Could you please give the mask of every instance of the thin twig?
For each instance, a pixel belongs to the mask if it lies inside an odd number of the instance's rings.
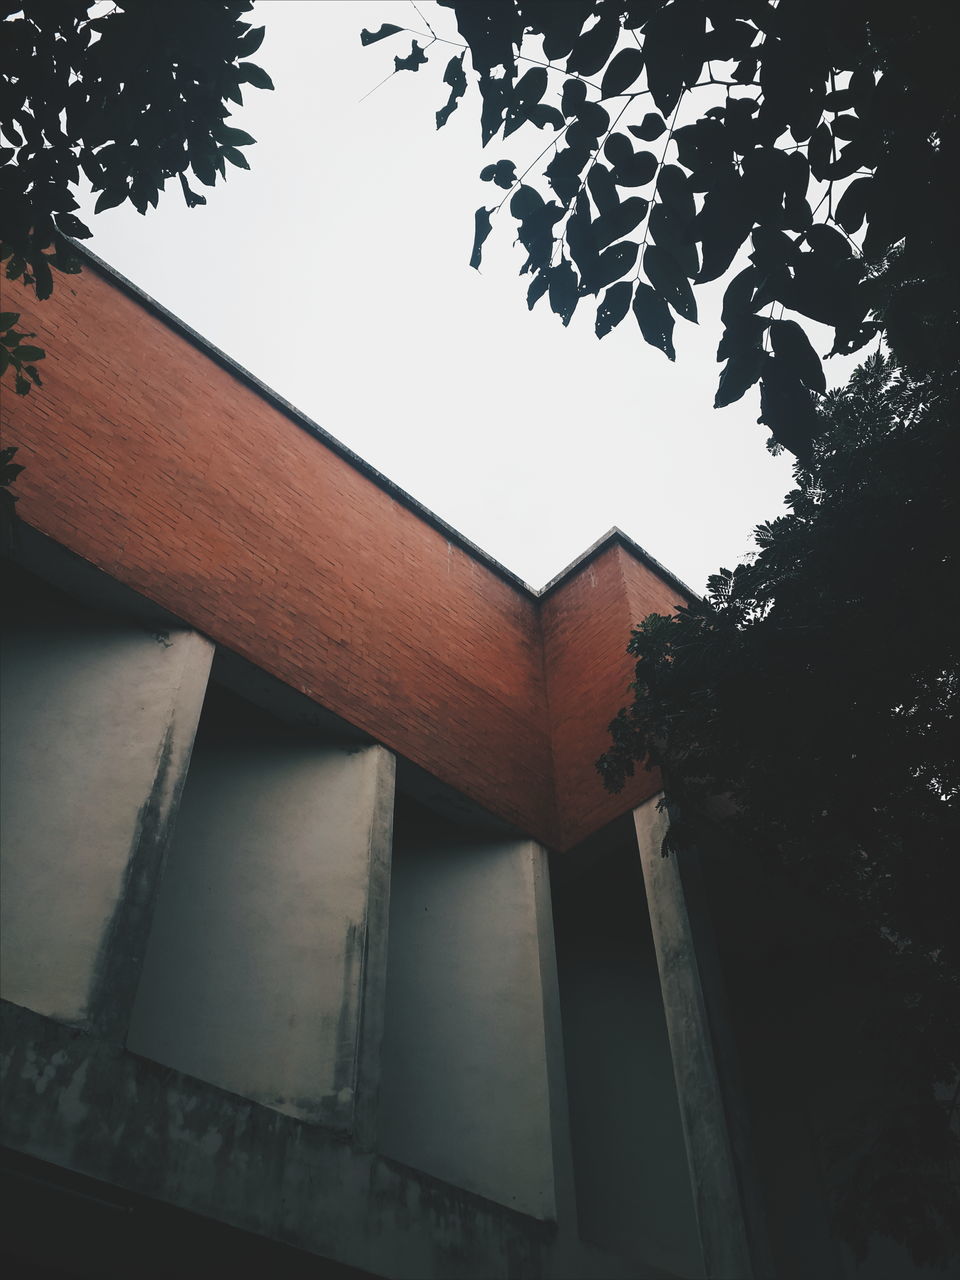
[[[434,39],[438,38],[431,25],[423,14],[414,2],[414,0],[410,0],[411,5],[414,9],[420,19],[424,22]]]

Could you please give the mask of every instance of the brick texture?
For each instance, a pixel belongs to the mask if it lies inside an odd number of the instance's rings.
[[[28,523],[209,636],[330,709],[487,808],[554,848],[568,847],[657,789],[657,779],[641,769],[630,790],[615,798],[604,792],[592,764],[606,745],[605,726],[625,698],[632,668],[624,652],[630,625],[651,608],[668,610],[679,596],[619,543],[608,547],[540,599],[507,580],[408,507],[107,277],[87,268],[80,277],[60,277],[52,299],[39,305],[17,285],[4,280],[4,310],[17,310],[48,352],[43,387],[22,398],[4,391],[4,443],[20,446],[19,513]]]

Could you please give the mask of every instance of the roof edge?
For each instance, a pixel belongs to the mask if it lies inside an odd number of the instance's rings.
[[[562,570],[534,595],[542,599],[572,577],[612,545],[620,545],[634,557],[654,572],[666,583],[671,586],[692,603],[702,598],[617,526],[613,526]]]
[[[618,527],[614,526],[572,561],[540,589],[536,589],[423,504],[211,342],[82,243],[70,239],[71,246],[86,263],[219,365],[269,402],[295,424],[329,448],[396,501],[428,524],[494,574],[534,601],[545,597],[611,545],[618,544],[690,601],[701,598]]]
[[[259,394],[302,429],[319,440],[389,495],[512,586],[534,598],[540,593],[534,588],[360,456],[164,306],[81,243],[70,240],[71,246],[89,265],[223,368]]]

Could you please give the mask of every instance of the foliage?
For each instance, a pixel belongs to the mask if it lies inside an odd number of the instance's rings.
[[[141,213],[155,205],[168,179],[177,177],[189,208],[206,202],[188,183],[189,175],[207,187],[226,174],[226,163],[249,168],[242,149],[255,139],[228,124],[229,102],[242,103],[242,84],[272,89],[268,74],[247,59],[260,46],[264,31],[239,20],[252,6],[251,0],[223,0],[199,4],[192,0],[170,0],[162,5],[121,0],[107,8],[91,0],[12,0],[2,6],[0,96],[0,253],[9,279],[21,278],[43,300],[54,290],[52,269],[75,273],[80,267],[67,238],[88,238],[90,231],[75,213],[79,206],[73,194],[83,175],[98,194],[96,212],[129,202]],[[0,320],[3,370],[13,370],[15,390],[21,395],[40,382],[34,366],[42,351],[24,346],[14,327],[19,316],[7,312]]]
[[[940,376],[913,379],[879,353],[862,365],[846,388],[823,397],[809,463],[797,463],[787,514],[757,529],[755,557],[710,579],[708,598],[668,616],[650,615],[634,632],[628,649],[637,660],[633,703],[611,724],[614,746],[599,762],[606,783],[617,790],[641,759],[662,767],[678,844],[684,841],[684,815],[704,816],[725,796],[724,826],[737,842],[772,852],[790,874],[843,904],[864,926],[884,981],[874,1029],[892,1095],[831,1141],[848,1172],[837,1194],[837,1220],[861,1253],[870,1234],[891,1234],[909,1246],[917,1260],[944,1261],[960,1244],[960,1144],[952,1126],[960,1068],[960,936],[955,923],[960,891],[960,772],[954,726],[960,707],[960,619],[950,607],[960,577],[957,402],[952,386]],[[887,1117],[863,1152],[864,1127]],[[831,1064],[840,1061],[841,1045],[832,1036]]]
[[[17,476],[23,469],[22,465],[12,461],[17,451],[17,446],[8,446],[0,450],[0,554],[7,555],[13,546],[15,525],[15,505],[18,499],[12,490],[12,485]]]
[[[921,0],[910,6],[874,0],[439,0],[453,10],[478,80],[483,145],[529,124],[549,135],[545,148],[521,172],[506,158],[486,167],[480,177],[506,189],[502,199],[477,211],[472,265],[479,266],[492,218],[507,202],[527,257],[520,274],[529,273],[528,306],[545,296],[565,325],[584,298],[597,297],[596,333],[602,337],[632,312],[644,340],[674,359],[674,317],[697,321],[696,287],[736,271],[725,291],[717,407],[732,403],[759,382],[761,415],[778,443],[804,458],[817,425],[816,400],[826,390],[823,368],[804,326],[810,319],[833,329],[832,353],[854,353],[882,331],[903,366],[912,372],[952,364],[956,347],[958,252],[951,207],[944,198],[958,159],[956,78],[953,72],[948,0]],[[464,91],[463,54],[451,58],[444,77],[452,92],[436,123],[444,124]],[[427,44],[395,67],[417,71],[438,38],[431,27]],[[408,30],[389,24],[361,38],[368,44]]]

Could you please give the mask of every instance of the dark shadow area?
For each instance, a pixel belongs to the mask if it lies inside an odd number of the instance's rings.
[[[703,1272],[658,973],[636,840],[629,817],[569,853],[551,857],[551,880],[579,1223],[582,1237],[607,1251],[689,1275]]]
[[[196,1277],[268,1277],[279,1280],[374,1280],[373,1275],[147,1199],[18,1153],[2,1150],[0,1154],[0,1193],[3,1205],[0,1256],[5,1280],[192,1280]]]

